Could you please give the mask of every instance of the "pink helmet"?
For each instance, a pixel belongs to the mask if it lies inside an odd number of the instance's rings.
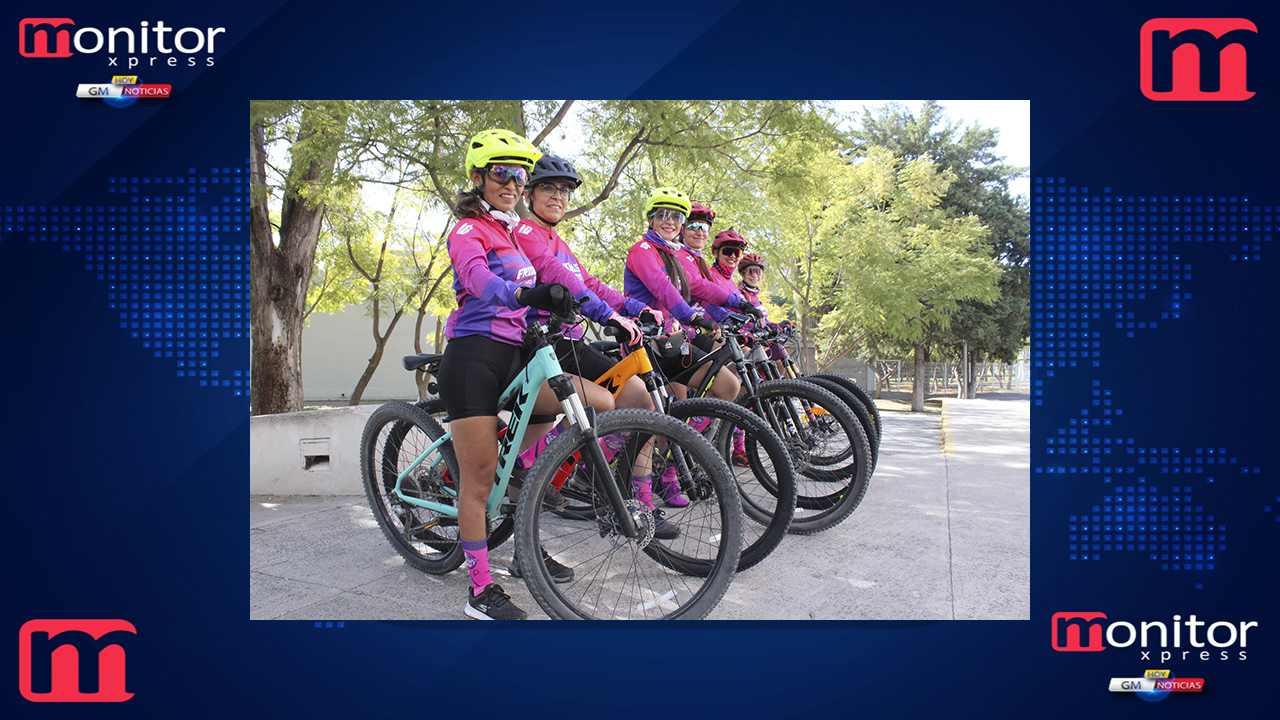
[[[731,227],[716,234],[712,247],[713,252],[718,250],[720,246],[727,244],[735,244],[741,247],[745,251],[748,245],[747,240]]]
[[[689,215],[689,221],[693,221],[697,217],[701,217],[705,219],[710,223],[714,223],[716,216],[715,212],[709,207],[697,202],[693,202]]]

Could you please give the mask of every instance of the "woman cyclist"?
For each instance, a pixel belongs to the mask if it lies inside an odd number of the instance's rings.
[[[522,250],[510,234],[521,219],[513,211],[541,153],[522,136],[498,128],[479,133],[471,140],[466,157],[466,172],[474,188],[459,195],[454,213],[458,220],[448,236],[448,249],[454,272],[458,308],[449,316],[445,331],[448,341],[438,375],[441,397],[447,410],[459,469],[458,528],[470,578],[465,614],[476,619],[516,620],[526,616],[492,579],[488,560],[485,506],[496,471],[498,452],[496,411],[500,394],[523,367],[522,350],[527,306],[568,315],[570,295],[561,284],[577,280],[559,263],[544,257],[535,264]],[[532,412],[558,413],[561,405],[545,384]],[[611,397],[604,389],[586,382],[583,402],[611,406]],[[547,280],[547,284],[535,285],[537,279]]]
[[[531,218],[523,220],[513,234],[528,257],[538,260],[548,258],[563,265],[574,277],[567,285],[574,294],[584,293],[601,300],[604,316],[592,319],[624,328],[629,334],[628,343],[637,347],[641,340],[638,329],[630,320],[619,315],[644,316],[652,323],[661,323],[662,315],[633,298],[628,298],[591,276],[555,228],[566,213],[571,196],[583,181],[570,162],[553,155],[544,155],[536,164],[524,191]],[[606,355],[582,340],[584,329],[579,326],[567,329],[564,338],[557,342],[556,351],[563,368],[587,379],[587,385],[607,372],[616,364]],[[527,437],[540,438],[521,454],[517,464],[524,468],[530,467],[536,457],[559,432],[562,425],[551,426],[552,416],[529,426]],[[639,377],[631,377],[616,398],[616,407],[653,410],[653,402]],[[650,460],[647,453],[641,452],[632,477],[639,494],[651,494]],[[677,537],[680,530],[655,511],[655,538],[670,539]],[[613,435],[600,439],[607,457],[612,457],[626,441]],[[544,322],[550,319],[550,313],[534,310],[527,315],[528,322]],[[555,572],[562,567],[552,559],[547,563],[553,578],[560,578]],[[614,398],[609,394],[610,403],[606,406],[591,403],[598,411],[615,408]],[[521,574],[517,561],[510,570],[515,577]],[[682,495],[674,505],[688,505]],[[677,482],[674,493],[680,494]],[[603,389],[593,385],[593,391]]]
[[[628,295],[662,311],[687,326],[700,328],[718,335],[719,331],[713,322],[696,312],[689,302],[694,296],[709,306],[746,307],[739,296],[715,285],[698,274],[687,273],[678,254],[683,252],[679,237],[692,207],[687,195],[673,187],[659,187],[652,192],[647,200],[644,214],[649,224],[647,231],[629,250],[624,275],[624,288]],[[670,380],[677,396],[682,399],[686,397],[688,385],[701,383],[711,365],[692,366],[707,353],[688,344],[682,335],[676,335],[681,352],[657,358],[657,363],[665,376]],[[727,368],[720,368],[709,391],[712,396],[732,401],[740,391],[740,382]],[[659,481],[659,489],[668,505],[679,507],[689,502],[680,494],[674,468],[669,467]]]
[[[703,256],[716,215],[712,208],[693,201],[683,235],[683,245],[677,254],[688,276],[697,276],[710,283],[722,287],[732,295],[738,295],[738,288],[731,282],[723,283],[719,277],[711,271]],[[695,308],[702,307],[711,318],[717,322],[723,322],[730,312],[719,305],[711,304],[702,305],[703,297],[691,290],[692,299],[699,301]],[[693,341],[705,352],[710,352],[713,348],[713,344],[707,336],[701,336]],[[705,286],[698,284],[699,291],[705,295]]]
[[[692,205],[685,193],[671,187],[660,187],[651,192],[644,211],[649,226],[642,238],[629,249],[623,283],[627,294],[663,311],[686,326],[698,328],[717,335],[719,331],[713,322],[697,312],[689,303],[695,299],[706,307],[725,306],[758,315],[738,295],[718,286],[698,273],[688,273],[680,257],[685,248],[679,241]],[[692,364],[707,353],[696,348],[688,348],[688,353],[658,359],[662,371],[672,383],[679,398],[685,398],[688,385],[700,383],[706,374],[707,364],[691,371]],[[712,396],[730,401],[736,398],[741,385],[729,370],[721,368],[709,390]]]

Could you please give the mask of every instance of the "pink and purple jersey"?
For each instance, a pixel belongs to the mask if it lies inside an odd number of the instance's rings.
[[[738,307],[741,299],[736,287],[730,282],[727,286],[717,282],[717,273],[710,273],[711,280],[703,276],[697,262],[702,252],[682,245],[676,254],[690,279],[690,296],[715,322],[723,322],[730,313],[723,306]]]
[[[697,312],[683,298],[680,289],[673,284],[667,273],[662,254],[675,258],[685,266],[689,282],[691,298],[714,306],[727,305],[737,308],[738,297],[704,279],[694,264],[692,271],[688,270],[677,248],[660,237],[653,231],[649,231],[628,252],[624,281],[624,289],[627,295],[661,311],[685,324],[692,320]]]
[[[445,336],[450,339],[472,335],[480,335],[513,345],[522,345],[526,322],[525,317],[526,309],[515,299],[518,287],[534,287],[538,276],[533,265],[512,238],[505,224],[488,214],[475,218],[463,219],[454,226],[447,240],[448,251],[455,274],[453,286],[457,299],[457,308],[446,321]]]
[[[571,277],[555,281],[566,285],[575,298],[585,303],[582,308],[583,314],[602,324],[606,322],[614,311],[634,317],[645,307],[644,303],[632,298],[628,298],[595,278],[585,269],[562,238],[553,230],[544,228],[529,220],[524,220],[517,227],[514,234],[521,248],[541,271],[543,256],[549,256],[559,263]],[[544,311],[530,309],[526,319],[530,322],[547,322],[551,315]],[[586,329],[580,324],[566,330],[566,336],[575,339],[580,339]]]
[[[737,286],[743,298],[758,309],[761,313],[762,317],[758,322],[767,324],[768,320],[767,310],[763,303],[759,297],[760,289],[752,290],[744,283]]]

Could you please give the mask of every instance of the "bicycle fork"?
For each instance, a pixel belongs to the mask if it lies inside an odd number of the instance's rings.
[[[614,510],[620,531],[628,538],[634,538],[640,535],[633,518],[627,508],[617,483],[611,481],[611,473],[607,472],[609,464],[599,443],[598,433],[587,411],[569,378],[563,374],[548,380],[548,384],[562,405],[566,417],[571,418],[589,437],[585,450],[586,459],[591,470],[593,484],[598,487],[603,486],[604,492]]]

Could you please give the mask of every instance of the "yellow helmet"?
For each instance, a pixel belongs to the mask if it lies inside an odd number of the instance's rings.
[[[656,209],[666,208],[675,209],[681,212],[687,217],[692,209],[692,203],[687,194],[677,189],[670,187],[658,187],[652,191],[646,203],[644,213],[646,218]]]
[[[466,173],[468,178],[473,170],[486,167],[492,163],[499,162],[522,166],[531,171],[543,154],[523,136],[503,129],[491,129],[479,133],[471,139],[466,156]]]

